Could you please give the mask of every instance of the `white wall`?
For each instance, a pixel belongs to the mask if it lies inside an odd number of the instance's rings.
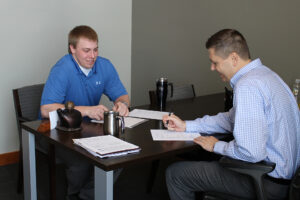
[[[1,46],[0,50],[1,64],[0,89],[0,154],[18,150],[19,144],[13,104],[12,89],[27,85],[41,83],[46,81],[50,68],[55,64],[58,59],[67,53],[67,34],[74,26],[83,24],[88,25],[94,28],[98,34],[100,55],[110,59],[119,73],[121,79],[130,94],[131,80],[131,18],[132,4],[131,0],[116,0],[112,1],[108,0],[57,0],[47,1],[31,0],[27,1],[7,0],[0,0],[0,42]]]

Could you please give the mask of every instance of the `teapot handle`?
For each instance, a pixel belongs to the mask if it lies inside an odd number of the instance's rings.
[[[56,110],[59,117],[60,116],[62,115],[62,110],[63,109],[59,108]]]

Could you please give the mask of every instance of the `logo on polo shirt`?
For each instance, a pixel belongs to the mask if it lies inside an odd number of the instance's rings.
[[[96,81],[96,85],[100,85],[101,83],[101,81]]]

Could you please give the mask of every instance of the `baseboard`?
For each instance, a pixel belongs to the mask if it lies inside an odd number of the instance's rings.
[[[16,163],[19,161],[19,151],[14,151],[16,152],[12,152],[1,154],[0,155],[0,166]]]

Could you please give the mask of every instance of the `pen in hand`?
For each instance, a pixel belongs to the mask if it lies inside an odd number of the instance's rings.
[[[168,116],[170,116],[174,113],[171,112],[169,112]],[[168,126],[169,120],[166,121],[166,126]]]

